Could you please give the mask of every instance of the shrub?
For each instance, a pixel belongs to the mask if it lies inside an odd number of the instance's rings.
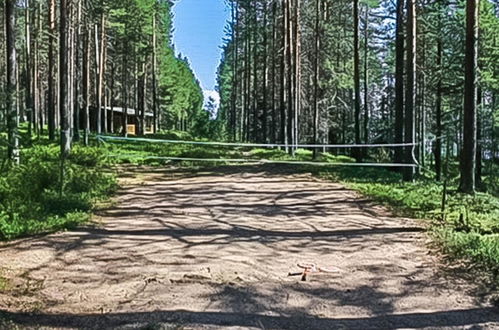
[[[5,239],[17,237],[23,235],[67,228],[89,219],[87,212],[91,210],[95,200],[105,198],[117,188],[115,177],[103,170],[107,163],[107,159],[103,150],[98,148],[86,148],[76,145],[65,165],[65,177],[62,194],[61,192],[59,148],[53,145],[35,146],[23,151],[21,165],[10,167],[4,170],[0,177],[0,238]]]

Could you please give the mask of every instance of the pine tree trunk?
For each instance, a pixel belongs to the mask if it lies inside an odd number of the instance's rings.
[[[143,61],[141,66],[141,70],[139,84],[139,103],[138,105],[140,109],[140,133],[141,135],[145,135],[145,130],[146,126],[145,125],[146,118],[145,117],[145,110],[146,103],[145,99],[146,85],[146,68],[145,61]]]
[[[96,130],[99,135],[102,131],[102,107],[103,95],[104,73],[105,32],[105,16],[103,11],[100,18],[100,38],[98,35],[98,27],[99,26],[95,25],[95,34],[96,66],[97,81],[96,106],[97,106],[96,113]]]
[[[245,138],[245,134],[246,112],[246,86],[247,78],[246,80],[247,72],[246,68],[247,66],[247,32],[243,31],[242,36],[242,43],[241,47],[243,52],[241,68],[242,69],[241,80],[241,89],[239,94],[241,95],[241,110],[239,124],[239,140],[244,142]]]
[[[104,109],[102,112],[103,118],[103,125],[102,129],[104,133],[108,133],[108,117],[107,115],[108,111],[106,106],[107,104],[107,92],[106,94],[107,86],[106,82],[107,60],[107,39],[105,31],[105,26],[103,26],[104,31],[102,33],[101,40],[102,50],[101,75],[100,80],[101,78],[101,85],[103,101],[102,102]],[[105,24],[105,22],[102,23]]]
[[[291,8],[293,0],[287,0],[286,5],[286,14],[287,22],[286,31],[287,45],[286,49],[287,67],[287,113],[287,123],[288,143],[292,145],[289,151],[294,156],[295,148],[295,139],[293,127],[294,121],[294,94],[293,96],[294,88],[294,59],[293,61],[294,45],[293,20],[291,14]]]
[[[419,140],[420,144],[419,153],[419,161],[421,166],[425,167],[426,163],[426,115],[427,117],[426,108],[426,74],[421,74],[420,77],[420,129]],[[423,35],[421,51],[422,55],[421,60],[422,70],[426,70],[426,39]],[[419,170],[421,171],[421,167]]]
[[[16,70],[17,66],[16,50],[15,45],[16,41],[15,26],[16,28],[15,0],[5,0],[5,28],[6,40],[7,60],[6,103],[7,118],[8,140],[8,158],[15,164],[19,164],[20,158],[20,152],[18,128],[19,120],[19,112],[16,104],[17,100],[16,90],[17,80]]]
[[[476,189],[482,189],[482,170],[483,152],[482,143],[483,145],[482,138],[482,128],[481,115],[482,101],[483,103],[482,97],[483,97],[481,88],[479,88],[477,94],[477,137],[476,160],[475,181]]]
[[[56,76],[55,71],[55,51],[56,31],[55,14],[56,8],[56,4],[55,0],[48,0],[48,19],[49,23],[48,60],[48,103],[47,101],[48,109],[47,117],[49,140],[55,140],[56,118],[56,95],[54,77]]]
[[[271,107],[272,111],[271,126],[271,142],[276,144],[277,140],[277,112],[276,105],[277,107],[276,98],[277,98],[276,91],[277,90],[276,85],[277,80],[276,77],[276,73],[277,51],[276,47],[277,39],[277,26],[278,22],[277,15],[277,6],[276,2],[272,2],[272,32],[271,55],[271,89]]]
[[[32,78],[32,123],[34,130],[38,135],[43,133],[43,126],[42,119],[40,102],[39,65],[38,63],[39,59],[39,39],[42,31],[41,22],[42,5],[43,4],[39,3],[35,14],[36,20],[36,27],[35,29],[36,33],[34,36],[34,41],[32,53],[33,53]]]
[[[479,0],[468,0],[466,10],[467,23],[466,24],[466,42],[464,104],[463,133],[463,147],[461,155],[460,174],[460,185],[459,190],[464,193],[473,194],[475,190],[476,151],[477,147],[477,115],[476,111],[477,97],[477,89],[478,33]]]
[[[267,4],[268,3],[264,2],[263,7],[263,13],[264,17],[263,22],[263,59],[262,57],[263,65],[263,78],[262,82],[263,100],[262,137],[262,143],[268,143],[268,90],[267,92],[268,84],[268,53],[268,47],[267,14]]]
[[[259,98],[258,91],[258,63],[259,65],[258,56],[258,46],[259,48],[258,32],[259,28],[257,18],[257,14],[258,10],[256,2],[253,11],[253,27],[252,31],[253,41],[253,46],[251,51],[253,60],[253,65],[252,69],[253,73],[253,84],[251,89],[252,91],[251,96],[252,102],[251,104],[253,117],[252,124],[252,135],[250,141],[258,142],[259,138],[259,125],[260,119],[258,103]]]
[[[153,28],[152,26],[153,31],[152,42],[153,55],[152,62],[152,96],[153,118],[153,133],[156,134],[159,128],[158,113],[157,86],[157,73],[156,64],[157,60],[156,39],[156,13],[153,13]],[[114,78],[115,77],[111,77],[112,81],[112,84],[114,84]],[[111,105],[112,103],[112,88],[111,90]],[[113,76],[114,76],[114,65],[113,67]]]
[[[239,74],[239,12],[239,8],[236,1],[232,1],[233,19],[233,29],[232,31],[234,43],[233,46],[233,79],[231,101],[231,108],[229,135],[233,141],[237,141],[237,102],[238,98],[240,81]]]
[[[287,83],[286,79],[287,65],[286,55],[288,46],[287,43],[287,17],[286,13],[287,3],[288,0],[283,0],[281,4],[282,16],[282,48],[280,70],[280,127],[281,143],[286,145],[286,152],[287,150],[288,141],[287,126],[286,124],[287,120],[286,107],[287,99],[286,97]]]
[[[115,69],[115,65],[112,61],[111,64],[111,70],[109,94],[110,115],[109,130],[110,133],[114,134],[114,99],[115,79],[115,73],[116,75]],[[155,90],[155,85],[154,88]]]
[[[301,27],[300,23],[301,17],[301,0],[295,0],[296,2],[294,8],[295,14],[295,25],[294,23],[295,30],[294,65],[294,121],[293,130],[294,128],[294,133],[295,145],[299,144],[300,132],[299,127],[299,118],[301,110]]]
[[[321,0],[316,0],[315,16],[314,51],[314,65],[313,88],[313,144],[319,144],[318,138],[319,112],[319,108],[318,104],[319,100],[318,96],[319,88],[319,78],[320,70],[319,66],[320,50],[320,16]],[[318,154],[318,149],[314,147],[313,154],[313,158],[317,160]]]
[[[90,115],[89,111],[90,101],[89,93],[90,85],[90,75],[89,62],[90,44],[91,32],[86,27],[84,32],[83,49],[82,68],[83,84],[82,88],[83,106],[83,123],[84,145],[88,146],[89,142],[90,126]]]
[[[369,122],[370,118],[369,109],[369,89],[368,91],[369,83],[369,30],[369,7],[366,3],[365,8],[364,45],[364,143],[367,144],[369,143]],[[363,157],[367,157],[367,151],[364,149]]]
[[[80,138],[80,116],[82,107],[80,93],[81,93],[80,86],[82,78],[80,63],[81,63],[81,55],[80,51],[82,24],[81,20],[82,18],[82,1],[78,0],[77,15],[77,24],[75,36],[75,67],[74,86],[75,90],[74,109],[74,140],[79,142]]]
[[[416,91],[415,85],[416,77],[416,41],[417,37],[416,32],[416,7],[415,0],[408,0],[407,4],[408,8],[407,29],[407,62],[406,85],[406,92],[404,121],[405,125],[404,129],[405,143],[415,143],[415,129],[414,110]],[[404,154],[404,161],[408,164],[413,163],[413,147],[406,147]],[[403,172],[404,172],[404,181],[412,181],[414,178],[414,168],[410,167],[406,167]]]
[[[60,118],[61,140],[60,139],[61,156],[62,162],[69,156],[71,149],[70,122],[70,117],[68,111],[69,100],[68,97],[68,73],[69,69],[68,56],[68,24],[67,20],[68,16],[67,0],[61,0],[60,5],[60,19],[59,48],[60,67],[59,70],[59,89],[60,97],[59,106]]]
[[[443,136],[442,113],[442,85],[443,73],[442,58],[443,54],[442,39],[439,37],[437,44],[437,55],[438,77],[436,95],[436,132],[435,151],[434,149],[435,157],[435,164],[436,180],[441,182],[442,176],[442,144]]]
[[[32,94],[33,94],[31,62],[32,58],[31,45],[31,33],[30,4],[29,0],[25,0],[25,77],[26,81],[25,94],[25,108],[27,113],[28,119],[28,133],[30,137],[32,134],[32,125],[33,109],[32,100],[33,102]]]
[[[355,137],[355,144],[361,144],[361,131],[360,127],[361,113],[361,102],[360,79],[360,68],[359,35],[359,22],[360,18],[359,13],[359,0],[353,0],[353,11],[354,33],[354,95],[354,115]],[[357,148],[354,148],[352,153],[354,158],[359,162],[362,160],[361,153],[361,149]]]
[[[125,41],[123,41],[122,70],[122,89],[123,117],[122,115],[123,121],[123,129],[122,133],[126,138],[128,134],[127,130],[128,120],[128,72],[127,74],[128,68],[128,64],[126,51],[128,48],[128,43]]]
[[[68,84],[68,117],[70,130],[70,134],[71,138],[74,138],[74,82],[74,71],[75,67],[74,62],[74,51],[75,47],[74,36],[75,38],[74,29],[74,25],[73,6],[69,4],[69,16],[67,21],[68,23],[68,61],[67,84]]]
[[[395,143],[402,143],[404,135],[404,27],[404,0],[397,0],[397,11],[396,34],[396,39],[395,43],[396,49],[395,78]],[[395,163],[402,163],[403,159],[403,148],[395,148],[395,152],[394,159]]]

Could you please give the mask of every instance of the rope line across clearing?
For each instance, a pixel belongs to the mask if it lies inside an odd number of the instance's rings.
[[[211,162],[243,163],[268,164],[281,164],[302,165],[325,166],[344,166],[367,167],[410,167],[415,168],[419,166],[414,164],[394,163],[334,163],[324,162],[302,161],[267,160],[265,159],[244,159],[208,158],[173,157],[150,156],[130,155],[109,155],[113,158],[135,158],[157,160],[182,161]]]
[[[168,140],[158,139],[134,138],[97,135],[96,137],[99,141],[106,142],[106,140],[125,141],[139,142],[156,143],[181,144],[200,145],[243,147],[260,147],[265,148],[278,147],[311,148],[378,148],[387,147],[391,148],[400,147],[413,147],[419,145],[419,143],[405,143],[383,144],[320,144],[322,145],[314,144],[268,144],[246,143],[211,142],[195,141]]]
[[[144,156],[132,154],[124,155],[110,155],[110,157],[117,158],[128,158],[154,160],[179,161],[206,162],[235,163],[258,164],[281,164],[300,165],[323,166],[342,166],[365,167],[371,167],[416,168],[420,167],[415,155],[415,148],[419,143],[381,144],[355,144],[343,145],[326,144],[322,145],[310,144],[300,144],[296,145],[274,144],[238,143],[212,142],[172,140],[120,137],[101,135],[96,135],[97,140],[105,144],[110,141],[123,141],[153,143],[178,144],[203,145],[212,146],[241,147],[262,147],[266,148],[281,147],[310,148],[373,148],[388,147],[392,148],[399,147],[412,147],[412,155],[414,162],[413,164],[401,163],[365,163],[343,162],[339,163],[329,162],[301,161],[283,160],[254,159],[208,158],[176,157],[160,156]]]

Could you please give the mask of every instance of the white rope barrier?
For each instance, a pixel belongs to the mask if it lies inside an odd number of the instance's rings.
[[[139,142],[154,143],[181,144],[200,145],[216,146],[239,147],[253,147],[272,148],[276,147],[283,148],[334,148],[377,148],[386,147],[390,148],[403,147],[413,147],[419,145],[419,143],[406,143],[384,144],[320,144],[322,145],[314,144],[268,144],[246,143],[237,143],[215,142],[192,141],[170,140],[157,139],[135,138],[121,137],[99,135],[95,137],[102,142],[106,142],[106,140]]]
[[[419,166],[413,164],[393,163],[344,163],[324,162],[302,161],[271,160],[263,159],[238,159],[216,158],[201,158],[179,157],[146,156],[134,155],[111,155],[112,158],[132,158],[148,160],[186,161],[199,162],[211,162],[234,163],[266,164],[278,164],[301,165],[324,166],[344,166],[367,167],[410,167],[415,168]]]
[[[123,155],[111,155],[112,158],[121,158],[151,160],[180,161],[221,163],[267,164],[309,165],[312,166],[341,166],[370,167],[415,168],[419,167],[414,150],[418,143],[382,144],[349,144],[345,145],[325,144],[320,145],[312,144],[300,144],[296,145],[274,144],[240,143],[210,142],[171,140],[121,137],[101,135],[96,135],[97,140],[105,144],[109,141],[122,141],[152,143],[181,144],[232,147],[246,147],[253,148],[258,147],[267,148],[284,147],[307,148],[375,148],[388,147],[392,148],[399,147],[412,147],[412,156],[415,164],[399,163],[366,163],[344,162],[324,162],[306,161],[255,159],[247,158],[240,159],[222,158],[203,158],[181,157],[155,156],[145,156],[133,154]]]

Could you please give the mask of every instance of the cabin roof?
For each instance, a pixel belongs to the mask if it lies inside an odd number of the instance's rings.
[[[136,116],[136,111],[135,109],[127,108],[127,112],[128,116]],[[125,110],[121,107],[113,107],[112,110],[116,113],[123,113],[124,111]],[[153,112],[147,111],[145,113],[146,118],[147,117],[154,117]],[[111,107],[102,107],[102,108],[110,111],[111,109]]]

